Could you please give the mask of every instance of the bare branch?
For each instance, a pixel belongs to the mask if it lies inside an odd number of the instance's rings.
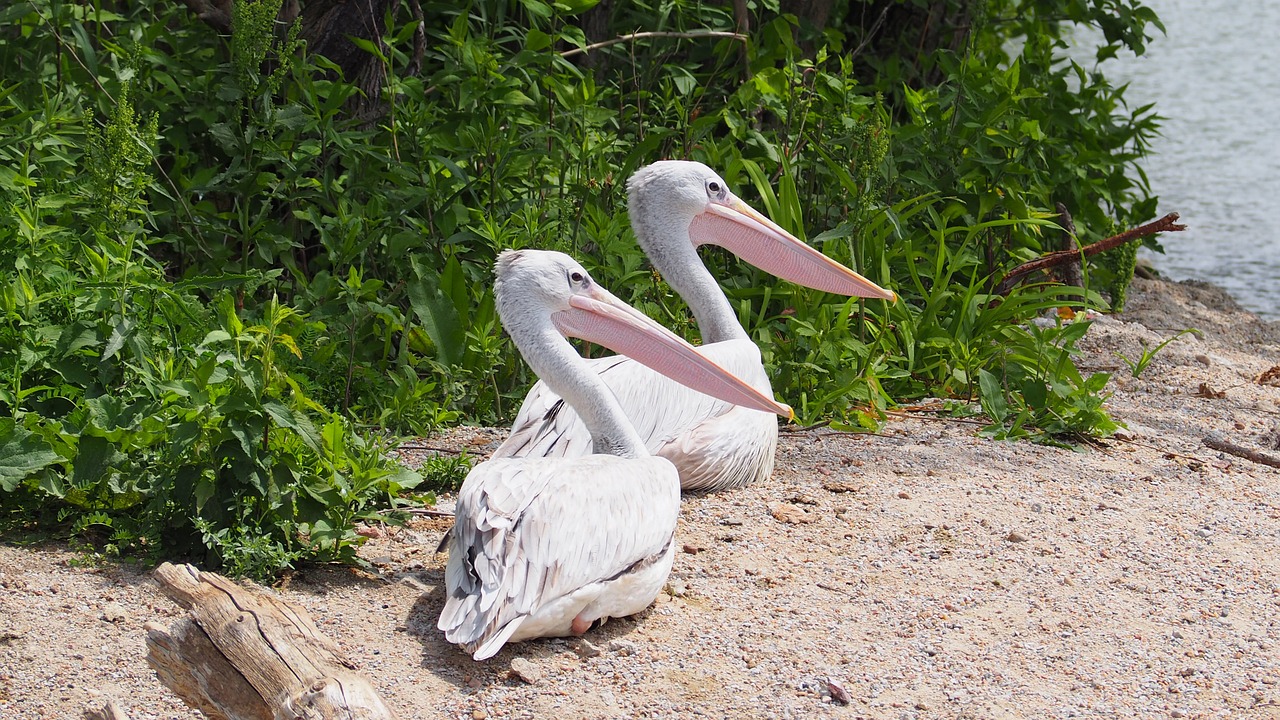
[[[1234,455],[1261,464],[1273,467],[1280,468],[1280,458],[1232,443],[1216,435],[1211,435],[1204,438],[1202,442],[1207,447]]]
[[[1131,241],[1159,233],[1185,230],[1185,225],[1178,224],[1179,214],[1175,212],[1168,214],[1157,220],[1081,248],[1077,251],[1071,250],[1052,252],[1011,269],[996,288],[996,294],[1005,295],[1026,276],[1036,271],[1054,267],[1063,263],[1107,251]]]
[[[634,33],[617,37],[613,39],[596,43],[580,48],[575,48],[561,52],[560,56],[566,58],[617,44],[631,42],[638,40],[652,38],[678,38],[685,39],[708,38],[717,38],[732,39],[745,43],[749,40],[746,35],[736,32],[705,30],[697,30],[685,32],[665,31],[650,31]]]

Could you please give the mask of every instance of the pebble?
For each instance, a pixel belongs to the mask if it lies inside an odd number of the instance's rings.
[[[612,639],[608,645],[608,649],[613,652],[623,656],[630,656],[635,654],[637,650],[637,644],[631,641],[619,639]]]
[[[601,652],[600,648],[584,638],[578,638],[571,646],[572,650],[581,658],[591,658],[599,656]]]
[[[473,720],[487,720],[488,716],[487,712],[484,709],[477,708],[472,711],[471,716]]]
[[[864,489],[865,485],[846,480],[824,479],[821,485],[823,489],[833,493],[853,493],[858,492]]]
[[[850,695],[843,685],[833,678],[826,679],[826,688],[832,700],[842,705],[849,705],[851,701]]]
[[[531,685],[536,684],[542,680],[543,674],[542,669],[532,662],[522,657],[517,657],[512,659],[510,667],[512,674],[521,680]]]
[[[800,524],[811,523],[816,520],[816,516],[801,508],[795,505],[779,503],[775,503],[770,506],[770,512],[773,517],[781,522],[789,524]]]
[[[101,619],[113,623],[118,623],[124,621],[128,618],[128,614],[124,607],[119,602],[109,602],[103,608]]]
[[[1014,543],[1021,543],[1029,541],[1027,537],[1015,531],[1009,533],[1005,539],[1009,542]]]

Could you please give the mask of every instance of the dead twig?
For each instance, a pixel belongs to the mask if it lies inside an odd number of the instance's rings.
[[[1234,455],[1261,464],[1273,467],[1280,468],[1280,457],[1267,454],[1230,442],[1219,436],[1211,435],[1204,438],[1202,442],[1207,447]]]
[[[630,34],[578,48],[574,48],[558,53],[564,58],[617,44],[631,42],[642,39],[655,38],[678,38],[683,39],[714,38],[733,39],[745,44],[749,38],[745,35],[737,32],[705,30],[695,30],[682,32],[668,31],[649,31]]]
[[[788,435],[806,433],[821,428],[829,426],[832,420],[825,420],[814,424],[805,426],[789,427],[784,427],[779,429],[779,433]]]
[[[456,517],[453,512],[423,508],[412,508],[403,511],[413,515],[419,515],[433,517]]]
[[[994,293],[1004,295],[1031,273],[1053,267],[1067,262],[1107,251],[1131,241],[1159,233],[1185,230],[1186,225],[1178,224],[1179,214],[1175,212],[1168,214],[1157,220],[1083,247],[1078,250],[1066,250],[1049,253],[1011,269],[997,287]]]
[[[396,449],[403,450],[421,450],[435,452],[445,454],[460,455],[466,452],[466,449],[456,449],[433,446],[417,443],[404,443],[399,445]]]

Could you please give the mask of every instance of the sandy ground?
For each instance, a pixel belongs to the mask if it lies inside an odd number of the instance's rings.
[[[488,663],[476,663],[444,642],[433,626],[441,606],[442,558],[432,554],[445,522],[431,518],[380,533],[361,551],[379,572],[324,567],[303,569],[275,591],[301,606],[355,659],[401,718],[637,718],[641,717],[884,718],[1280,718],[1280,471],[1202,446],[1211,431],[1252,448],[1280,454],[1280,388],[1254,379],[1280,362],[1280,326],[1263,324],[1210,286],[1138,280],[1127,314],[1099,319],[1083,342],[1085,368],[1115,371],[1109,410],[1130,427],[1121,437],[1081,450],[979,439],[974,424],[914,417],[892,421],[879,435],[842,435],[823,430],[784,436],[772,481],[742,491],[686,499],[677,539],[681,547],[666,594],[648,612],[592,630],[583,640],[542,640],[510,646]],[[84,567],[83,557],[64,548],[0,545],[0,719],[73,718],[113,697],[136,719],[197,717],[160,685],[144,662],[144,622],[170,623],[179,613],[143,571],[121,566]],[[1188,326],[1206,331],[1170,344],[1136,380],[1120,361]],[[500,438],[495,430],[459,429],[432,441],[483,452]],[[516,658],[526,661],[523,679],[510,669]]]

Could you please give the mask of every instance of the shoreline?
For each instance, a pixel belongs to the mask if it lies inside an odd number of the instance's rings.
[[[1075,449],[982,439],[971,424],[913,416],[893,419],[878,434],[783,433],[774,477],[743,490],[683,500],[675,568],[660,601],[639,616],[613,621],[580,639],[515,643],[487,663],[474,663],[435,632],[444,559],[432,552],[447,522],[439,518],[416,519],[405,528],[374,528],[361,553],[374,571],[311,566],[292,574],[275,592],[307,609],[403,718],[610,718],[711,716],[797,718],[1280,717],[1280,471],[1203,446],[1210,433],[1264,452],[1280,447],[1280,386],[1257,380],[1280,363],[1280,323],[1264,321],[1206,282],[1135,279],[1125,313],[1097,318],[1079,345],[1082,370],[1112,372],[1106,409],[1129,427],[1115,437]],[[144,662],[144,622],[170,623],[180,614],[145,572],[123,565],[81,567],[81,556],[59,545],[32,548],[0,543],[0,716],[15,720],[76,716],[115,697],[133,718],[197,718],[159,683]],[[432,440],[483,455],[503,437],[501,429],[456,428]],[[1167,345],[1135,379],[1119,356],[1133,358],[1188,326],[1202,330]],[[517,657],[538,671],[532,684],[510,671]],[[848,693],[849,707],[833,696],[832,682]]]

